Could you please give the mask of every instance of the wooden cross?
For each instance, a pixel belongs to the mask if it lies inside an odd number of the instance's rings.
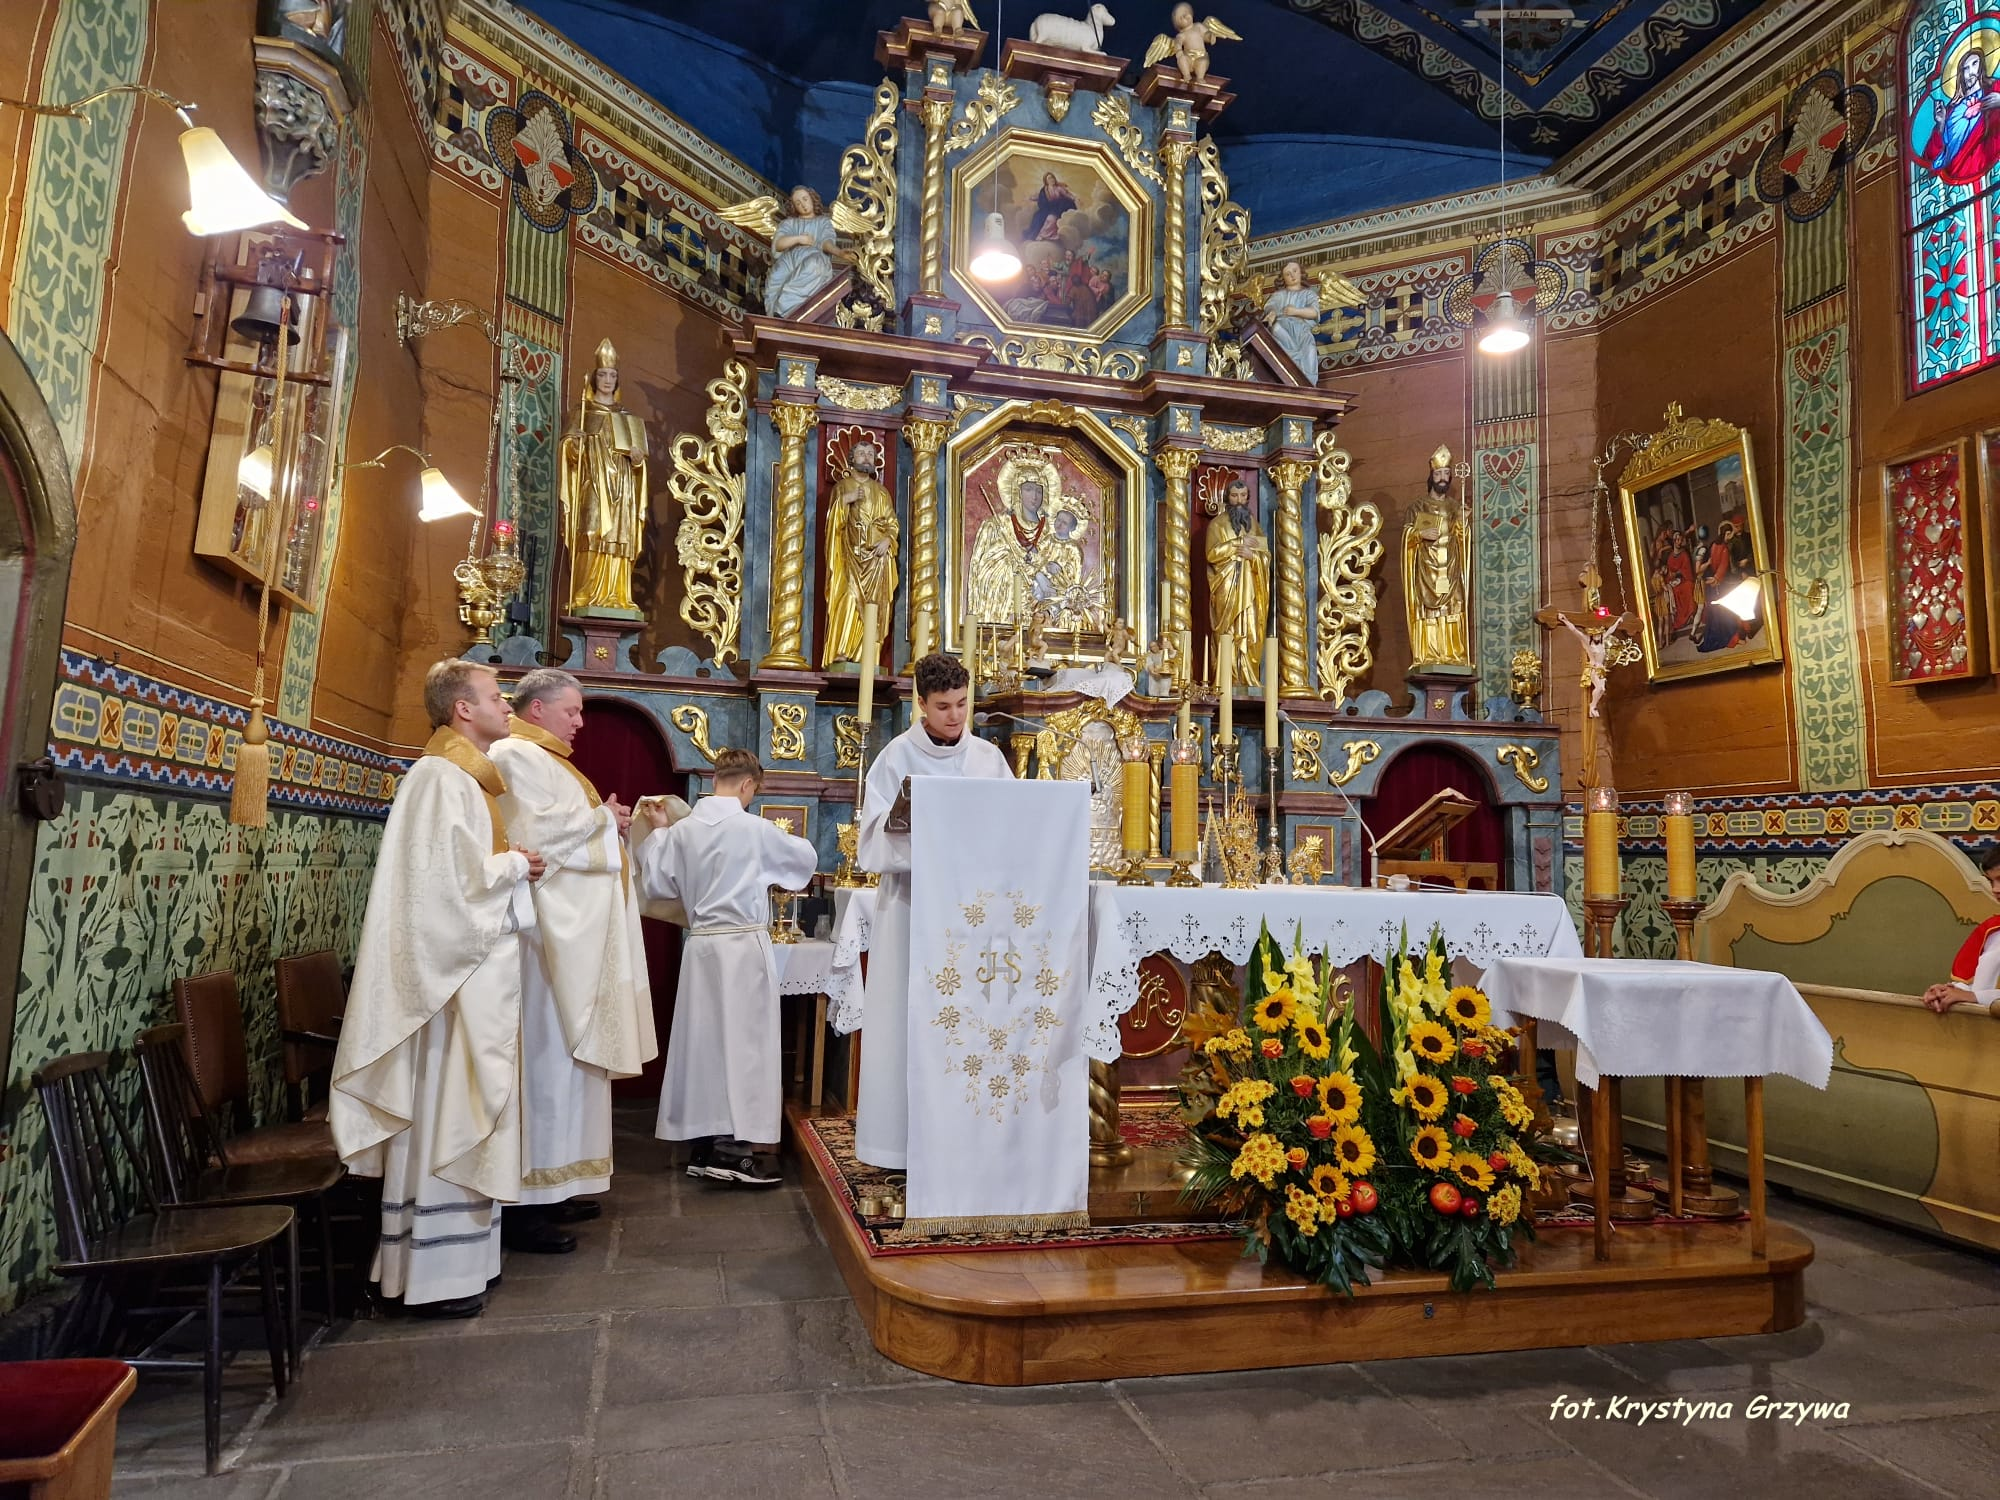
[[[1551,603],[1532,617],[1545,630],[1563,629],[1576,638],[1582,650],[1581,683],[1585,695],[1581,783],[1586,790],[1610,783],[1612,751],[1609,729],[1601,717],[1601,703],[1611,669],[1642,659],[1638,642],[1624,631],[1632,616],[1622,612],[1614,616],[1601,600],[1601,575],[1593,562],[1577,578],[1582,590],[1582,605],[1573,617]]]

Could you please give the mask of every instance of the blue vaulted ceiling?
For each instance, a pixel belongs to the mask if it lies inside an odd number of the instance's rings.
[[[1238,97],[1214,128],[1236,193],[1262,234],[1496,182],[1500,0],[1204,0],[1199,13],[1218,15],[1245,39],[1214,47],[1212,66]],[[881,68],[874,58],[876,35],[923,5],[882,0],[520,0],[523,5],[770,180],[829,183],[840,151],[856,137]],[[1514,0],[1506,25],[1509,172],[1541,165],[1609,123],[1757,7],[1757,0]],[[1164,23],[1169,4],[1106,0],[1117,18],[1106,51],[1136,59]],[[1043,10],[1081,15],[1087,0],[972,0],[981,25],[1018,37]]]

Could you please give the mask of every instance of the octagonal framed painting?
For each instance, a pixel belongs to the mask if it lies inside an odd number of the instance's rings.
[[[1152,301],[1153,292],[1153,201],[1102,145],[1018,130],[1003,134],[954,168],[951,266],[954,277],[997,328],[1008,335],[1106,340]],[[981,281],[969,271],[977,242],[996,211],[1022,268],[1012,280],[997,283]]]

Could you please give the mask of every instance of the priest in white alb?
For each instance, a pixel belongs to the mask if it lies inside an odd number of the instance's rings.
[[[776,1158],[782,1119],[782,1072],[777,969],[768,932],[770,888],[803,889],[817,868],[817,852],[811,843],[748,811],[762,784],[762,765],[748,750],[723,749],[714,758],[714,792],[669,827],[670,813],[648,801],[639,815],[654,826],[637,847],[638,881],[646,901],[680,903],[688,924],[656,1129],[659,1138],[693,1142],[688,1175],[760,1187],[781,1181]]]
[[[905,779],[929,776],[1011,779],[1012,773],[1000,748],[970,732],[970,684],[966,668],[954,657],[935,653],[918,660],[913,669],[917,716],[912,726],[885,746],[868,771],[858,842],[861,867],[880,875],[863,997],[861,1075],[856,1124],[856,1155],[861,1161],[888,1170],[906,1167],[909,1109],[907,1076],[910,944],[910,835],[907,823],[892,818]]]
[[[435,732],[396,792],[376,863],[332,1079],[329,1119],[337,1149],[352,1172],[383,1179],[380,1238],[373,1272],[382,1296],[423,1315],[475,1316],[501,1263],[500,1206],[521,1196],[522,1135],[518,1082],[521,1023],[521,932],[535,923],[528,882],[544,873],[540,854],[511,845],[499,802],[507,786],[487,752],[507,732],[508,708],[492,669],[458,659],[436,663],[425,676],[425,704]]]
[[[537,923],[523,938],[522,1082],[524,1151],[520,1204],[506,1213],[502,1240],[507,1249],[558,1254],[575,1249],[575,1239],[556,1226],[596,1218],[601,1209],[585,1195],[606,1191],[612,1170],[612,1079],[635,1076],[657,1052],[638,901],[626,866],[622,838],[632,815],[614,795],[606,800],[570,758],[585,717],[581,684],[569,672],[543,667],[526,673],[515,687],[509,737],[494,744],[491,755],[508,784],[501,804],[511,835],[541,852],[547,870],[532,886]]]

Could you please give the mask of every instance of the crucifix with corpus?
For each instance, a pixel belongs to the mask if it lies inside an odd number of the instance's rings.
[[[1578,577],[1584,595],[1579,621],[1552,605],[1546,606],[1533,617],[1546,631],[1564,628],[1577,639],[1582,649],[1581,684],[1585,695],[1581,779],[1584,789],[1610,784],[1612,758],[1610,732],[1600,713],[1610,669],[1642,660],[1643,653],[1637,640],[1624,631],[1632,616],[1622,611],[1615,615],[1602,601],[1601,576],[1593,561]]]

